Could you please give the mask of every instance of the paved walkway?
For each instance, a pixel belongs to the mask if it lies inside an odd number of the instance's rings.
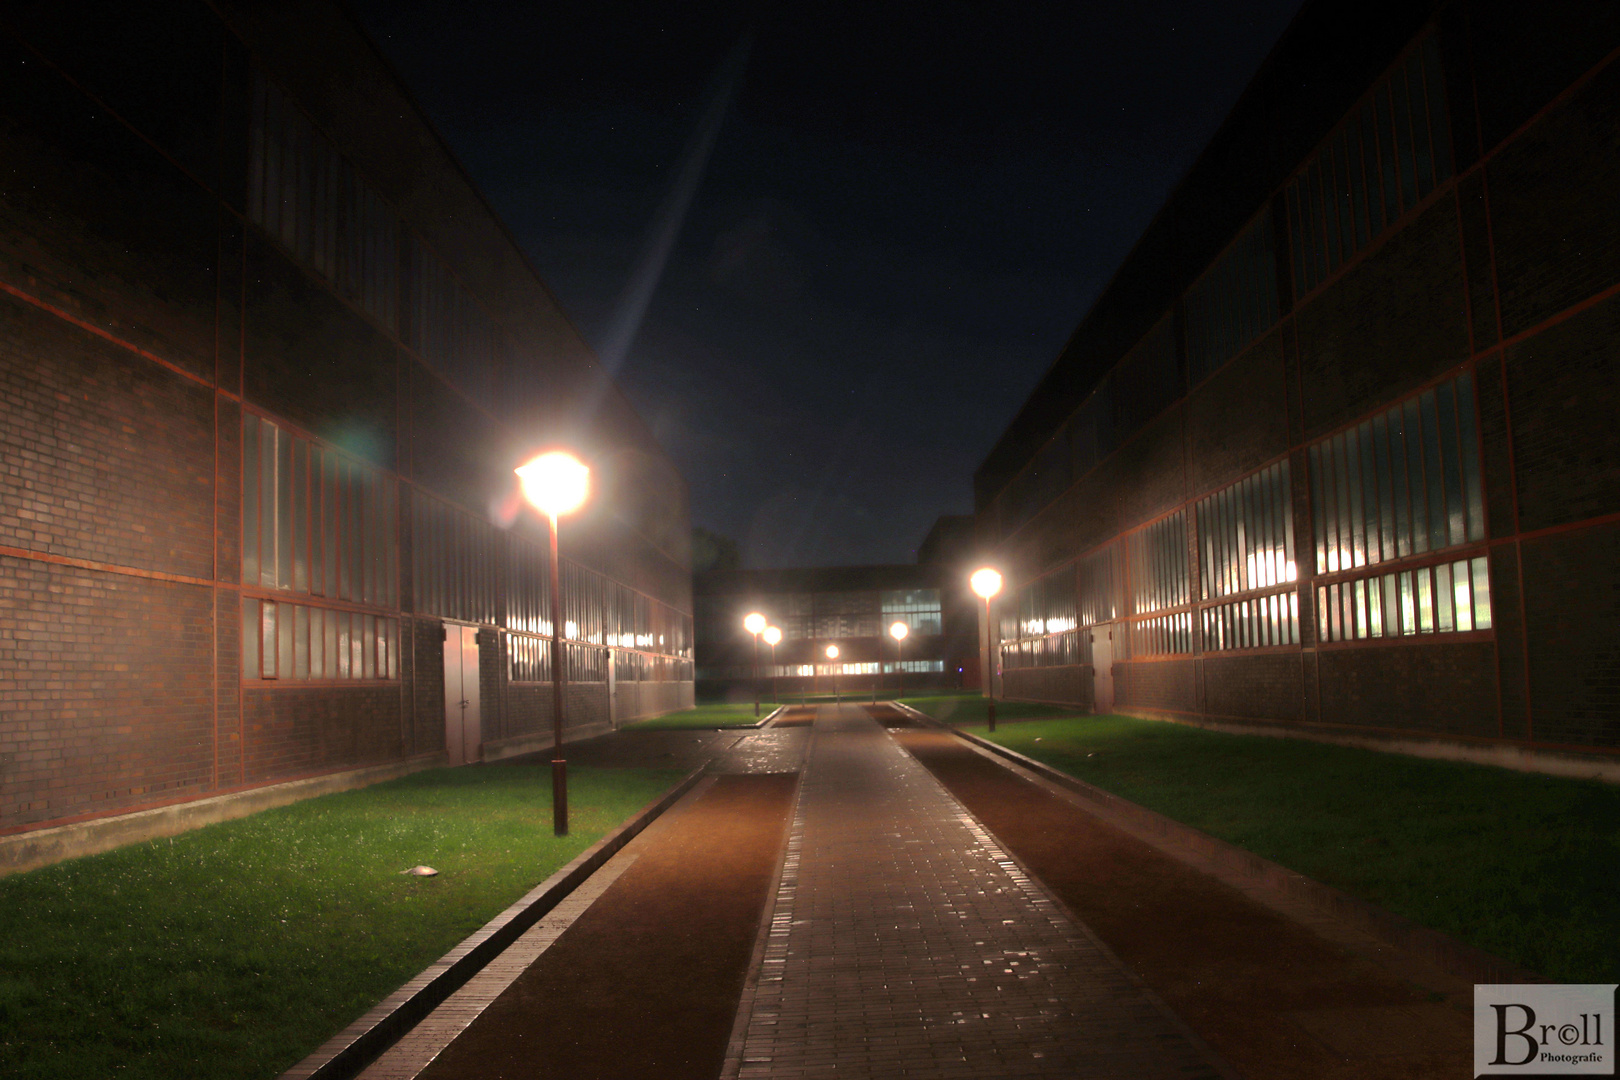
[[[767,1077],[1067,1077],[1190,1078],[1222,1075],[1184,1027],[1135,982],[1085,928],[1071,921],[933,777],[856,706],[825,706],[819,711],[762,963],[744,999],[724,1076],[750,1080]]]

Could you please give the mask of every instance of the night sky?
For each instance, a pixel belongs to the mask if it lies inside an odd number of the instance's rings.
[[[587,338],[610,365],[691,486],[693,522],[738,541],[747,567],[907,562],[938,514],[971,512],[971,475],[1292,18],[1300,0],[1258,0],[992,5],[985,3],[712,4],[588,3],[479,6],[433,0],[354,0],[353,9]]]

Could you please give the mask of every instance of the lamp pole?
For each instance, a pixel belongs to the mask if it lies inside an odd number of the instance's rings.
[[[994,672],[994,649],[991,619],[991,600],[1002,588],[1002,575],[991,567],[984,567],[974,572],[970,579],[971,589],[985,600],[986,653],[985,675],[988,701],[988,728],[992,733],[996,727],[996,714]]]
[[[908,625],[903,621],[896,621],[891,625],[889,633],[895,639],[897,647],[897,689],[896,698],[903,696],[903,642],[909,631]]]
[[[758,675],[759,657],[759,646],[760,634],[766,629],[766,621],[763,615],[756,611],[747,615],[744,620],[744,626],[753,636],[753,662],[752,679],[755,691],[754,718],[758,719],[760,708],[761,689]]]
[[[589,469],[567,452],[553,451],[538,456],[516,470],[525,497],[547,516],[549,528],[549,567],[554,740],[552,770],[554,833],[558,836],[568,835],[568,820],[566,764],[563,747],[565,666],[562,643],[562,609],[560,589],[558,517],[581,506],[589,492]]]
[[[775,661],[775,646],[781,639],[781,630],[774,626],[768,626],[764,631],[764,638],[771,648],[771,683],[773,694],[773,706],[778,705],[777,680],[777,669]]]

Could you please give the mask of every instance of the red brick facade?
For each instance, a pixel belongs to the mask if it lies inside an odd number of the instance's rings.
[[[421,758],[445,750],[444,610],[416,601],[412,497],[430,495],[473,544],[473,563],[452,572],[499,589],[498,603],[480,614],[480,680],[485,742],[550,732],[550,698],[512,680],[506,644],[512,565],[533,566],[544,535],[531,515],[490,524],[490,507],[511,499],[516,455],[566,421],[594,362],[585,346],[350,21],[319,0],[254,11],[176,0],[125,12],[70,4],[16,8],[0,31],[0,252],[0,833],[16,832],[316,774]],[[283,583],[244,582],[244,413],[335,455],[396,496],[391,604]],[[600,482],[596,504],[563,527],[563,555],[603,598],[613,589],[661,605],[665,622],[690,624],[691,597],[684,486],[636,416],[611,394],[592,430],[575,433]],[[360,302],[344,275],[252,217],[248,177],[256,98],[274,86],[372,192],[400,247],[395,300]],[[357,665],[361,619],[398,625],[393,665],[368,678],[243,678],[245,595],[354,618]],[[494,329],[499,358],[427,346],[411,306],[423,263],[431,258]],[[689,632],[664,646],[677,681],[630,687],[618,720],[691,702]],[[606,683],[570,687],[569,727],[595,727],[609,720]],[[598,612],[578,634],[591,650],[623,647]],[[350,517],[331,527],[359,536]]]

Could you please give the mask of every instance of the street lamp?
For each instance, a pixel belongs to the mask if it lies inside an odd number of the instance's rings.
[[[909,631],[908,625],[902,621],[895,621],[888,630],[890,634],[897,642],[897,697],[903,696],[903,642]]]
[[[835,704],[841,705],[841,697],[839,693],[837,677],[838,672],[836,663],[829,663],[832,670],[833,682],[835,694]],[[840,653],[838,646],[833,643],[827,646],[825,651],[829,661],[836,661]]]
[[[554,832],[558,837],[568,835],[566,769],[563,748],[564,711],[564,664],[561,640],[561,605],[559,579],[558,516],[576,511],[589,495],[589,469],[574,456],[562,451],[552,451],[539,455],[516,470],[525,498],[547,516],[549,524],[549,563],[554,734],[554,743],[552,764]]]
[[[996,724],[996,716],[994,676],[994,648],[991,625],[991,600],[1002,589],[1002,575],[993,568],[985,567],[974,572],[970,579],[970,586],[975,593],[984,599],[986,614],[986,673],[988,696],[988,729],[993,732]]]
[[[773,693],[773,706],[778,704],[776,667],[775,658],[775,648],[782,636],[781,630],[774,626],[767,626],[763,632],[764,640],[771,646],[771,681]]]
[[[764,616],[758,612],[752,612],[744,618],[744,627],[753,635],[754,641],[753,668],[753,678],[755,693],[754,715],[757,720],[759,715],[760,693],[760,686],[758,678],[759,641],[761,633],[766,627],[766,621]]]

